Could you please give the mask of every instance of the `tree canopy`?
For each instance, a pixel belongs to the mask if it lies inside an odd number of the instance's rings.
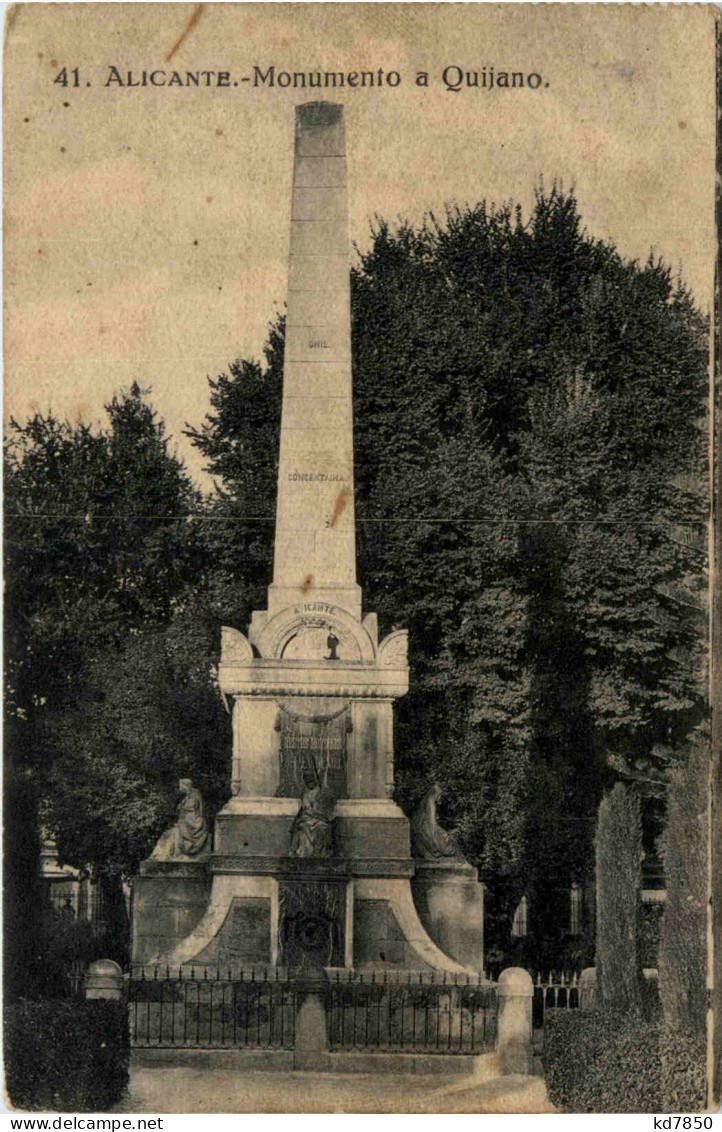
[[[41,819],[54,838],[62,861],[114,876],[134,870],[165,819],[179,772],[196,771],[203,755],[205,778],[215,779],[224,745],[222,710],[210,725],[208,704],[221,709],[208,675],[215,651],[207,641],[217,633],[201,618],[189,616],[205,576],[204,551],[190,517],[203,504],[201,495],[170,448],[164,429],[137,383],[107,404],[107,426],[96,428],[37,414],[24,425],[11,421],[5,449],[6,688],[6,812],[15,815],[7,836],[8,861],[30,849],[22,830]],[[34,863],[20,859],[6,874],[26,885]]]
[[[409,813],[432,778],[446,790],[441,820],[458,827],[462,846],[488,886],[488,938],[508,951],[513,907],[526,892],[538,960],[545,924],[562,922],[564,893],[592,875],[594,818],[602,791],[620,776],[646,797],[648,827],[654,834],[668,779],[704,715],[707,327],[685,287],[661,261],[631,262],[584,230],[573,193],[540,191],[530,218],[511,205],[452,208],[417,225],[377,220],[351,274],[358,574],[366,611],[378,611],[382,632],[405,625],[410,633],[411,688],[396,708],[397,799]],[[8,711],[6,787],[42,813],[64,859],[112,876],[133,871],[168,817],[176,778],[195,777],[214,808],[227,790],[230,734],[213,682],[222,623],[245,630],[271,579],[285,324],[280,314],[271,325],[263,363],[241,358],[210,382],[210,410],[203,424],[187,429],[217,483],[207,500],[195,488],[138,384],[111,400],[102,429],[37,415],[25,425],[12,421],[6,447],[6,668]]]
[[[522,890],[537,909],[592,873],[594,817],[603,786],[616,775],[632,779],[646,795],[662,797],[668,769],[703,710],[704,644],[698,613],[705,569],[707,326],[682,282],[661,261],[631,262],[583,229],[575,197],[555,189],[540,192],[528,221],[513,206],[450,208],[442,219],[430,214],[420,226],[377,220],[351,277],[358,568],[366,609],[378,611],[384,629],[403,624],[410,629],[411,691],[397,706],[397,794],[407,810],[432,775],[448,788],[447,818],[460,828],[464,847],[490,886],[492,922],[503,936]],[[213,560],[246,563],[249,587],[233,611],[241,629],[270,576],[284,322],[280,315],[271,328],[264,366],[243,360],[211,384],[213,411],[191,437],[223,484],[214,506],[219,515],[252,521],[213,527]]]

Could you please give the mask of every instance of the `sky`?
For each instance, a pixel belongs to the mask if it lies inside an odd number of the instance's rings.
[[[91,4],[21,4],[6,16],[4,75],[5,215],[5,413],[24,419],[38,409],[76,420],[99,420],[111,395],[136,379],[146,389],[191,472],[208,486],[198,455],[181,433],[187,421],[199,425],[209,407],[207,378],[219,375],[236,357],[260,357],[268,324],[285,300],[293,154],[294,105],[320,96],[314,91],[254,84],[254,66],[266,71],[396,71],[399,85],[348,88],[320,95],[345,104],[351,241],[365,248],[373,215],[419,221],[426,210],[443,211],[444,203],[519,200],[528,214],[538,180],[574,185],[584,223],[593,235],[613,240],[624,257],[645,259],[651,249],[684,275],[703,310],[710,307],[714,260],[714,15],[711,7],[358,4]],[[538,89],[446,89],[441,75],[491,70],[542,76]],[[144,71],[163,71],[168,82],[174,71],[213,71],[212,86],[134,86]],[[229,73],[228,86],[216,86],[219,71]],[[416,85],[416,74],[426,71],[429,86]],[[68,87],[53,81],[66,68]]]

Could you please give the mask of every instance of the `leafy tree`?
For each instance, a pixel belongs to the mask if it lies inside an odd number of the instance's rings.
[[[597,989],[603,1008],[623,1014],[639,1012],[641,1008],[640,978],[641,974],[637,941],[639,892],[641,885],[641,816],[638,796],[621,781],[600,802],[596,841],[597,918],[597,950],[596,955]]]
[[[123,641],[129,629],[169,621],[175,612],[177,598],[198,571],[196,541],[184,518],[198,506],[200,497],[177,458],[169,452],[163,428],[136,383],[128,393],[114,398],[107,408],[110,427],[105,431],[37,415],[24,425],[12,420],[5,450],[6,562],[6,658],[12,718],[27,720],[49,707],[72,701],[88,647]]]
[[[122,647],[104,650],[90,658],[81,697],[73,706],[48,721],[48,744],[57,752],[49,772],[43,808],[44,823],[55,832],[59,857],[79,868],[91,861],[96,875],[107,879],[135,873],[162,831],[174,818],[178,779],[191,776],[204,794],[210,818],[228,797],[230,757],[230,728],[211,675],[218,650],[218,627],[194,611],[178,615],[170,625],[133,633]]]
[[[665,1023],[673,1032],[688,1031],[704,1037],[706,1024],[708,879],[707,875],[709,779],[710,765],[709,735],[701,734],[693,737],[686,762],[671,770],[667,825],[662,838],[667,894],[663,915],[659,959],[660,996]]]
[[[553,892],[592,875],[594,818],[603,787],[618,775],[637,781],[654,834],[659,828],[668,769],[684,756],[684,740],[703,714],[703,636],[690,608],[705,567],[705,404],[707,389],[707,328],[683,284],[660,261],[626,262],[610,242],[593,239],[583,228],[574,196],[555,189],[540,192],[528,222],[512,206],[452,208],[440,219],[430,215],[419,228],[376,220],[369,249],[352,272],[352,303],[358,563],[367,608],[377,610],[384,630],[401,623],[410,629],[412,689],[397,708],[398,797],[408,809],[431,774],[449,786],[446,818],[460,828],[464,847],[489,884],[492,935],[506,946],[513,908],[522,891],[530,892],[531,921]],[[213,410],[202,429],[188,431],[224,485],[213,513],[241,518],[273,514],[277,416],[280,399],[283,320],[278,319],[268,341],[265,366],[240,361],[212,385]],[[240,628],[270,577],[273,524],[239,525],[231,534],[219,521],[208,536],[236,561],[253,546],[253,597],[235,606]]]
[[[114,690],[118,733],[138,706],[114,685],[135,634],[150,634],[171,626],[202,572],[202,551],[186,519],[201,500],[179,460],[170,452],[164,429],[136,383],[107,406],[108,425],[100,430],[37,414],[24,425],[12,420],[5,446],[5,573],[7,585],[5,611],[6,738],[5,787],[6,839],[6,938],[27,941],[38,939],[41,901],[32,895],[38,872],[36,832],[40,805],[66,861],[119,869],[137,858],[138,839],[148,832],[154,821],[136,809],[137,829],[123,849],[122,841],[93,845],[94,829],[113,835],[112,819],[124,790],[129,819],[133,791],[138,785],[131,763],[123,763],[133,744],[98,734],[85,744],[84,757],[74,761],[79,745],[109,712],[108,701],[100,711],[98,700]],[[137,647],[134,659],[147,665],[136,681],[155,678],[151,654],[139,658]],[[148,807],[155,813],[168,802],[151,792]],[[34,959],[31,953],[16,947],[11,963]],[[27,972],[18,971],[17,983],[28,987]]]

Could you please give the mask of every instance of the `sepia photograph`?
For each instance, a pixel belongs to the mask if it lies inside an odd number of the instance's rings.
[[[11,1113],[156,1114],[121,1127],[160,1128],[157,1114],[320,1113],[690,1113],[708,1129],[722,1092],[722,950],[719,722],[713,714],[719,609],[714,605],[718,11],[710,5],[359,3],[16,3],[4,13],[4,506],[3,1023],[4,1104]]]

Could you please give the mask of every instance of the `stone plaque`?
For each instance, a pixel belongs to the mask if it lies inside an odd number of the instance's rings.
[[[279,881],[279,964],[289,967],[313,967],[342,966],[344,959],[344,941],[346,882],[331,881],[313,876],[306,879],[285,878]]]
[[[280,774],[277,796],[301,798],[304,788],[304,772],[308,771],[320,782],[325,782],[335,798],[347,797],[346,749],[349,714],[347,709],[331,718],[302,718],[281,708],[279,723],[281,733],[280,756]]]
[[[233,901],[230,911],[219,935],[217,963],[222,967],[231,967],[246,963],[270,963],[271,908],[269,899],[256,897],[237,897]]]

